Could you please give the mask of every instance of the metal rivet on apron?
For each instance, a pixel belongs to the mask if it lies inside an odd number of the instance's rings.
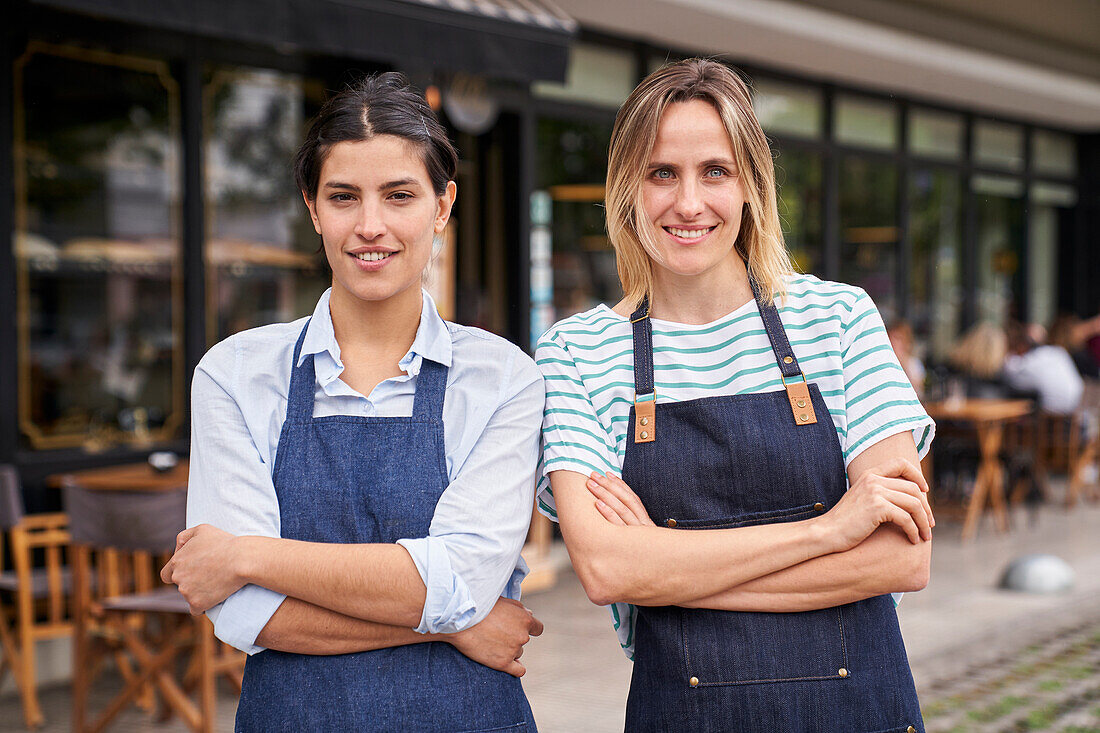
[[[644,440],[648,438],[649,436],[647,432],[643,431],[640,435],[641,439]]]
[[[916,728],[911,725],[907,727],[906,732],[907,733],[917,733]]]
[[[823,512],[825,508],[823,503],[819,502],[814,504],[814,510],[818,512]]]
[[[640,422],[642,426],[647,426],[649,423],[649,418],[647,417],[643,417]]]
[[[846,678],[849,674],[848,670],[844,668],[840,668],[838,671],[838,675],[842,678]]]
[[[783,363],[788,364],[792,363],[793,359],[791,356],[787,356],[783,358]]]
[[[809,418],[808,414],[804,413],[799,416],[799,420],[803,422],[807,422]]]
[[[668,518],[666,522],[666,525],[670,528],[675,528],[677,525],[677,520],[673,518]]]
[[[694,688],[698,686],[700,682],[698,678],[693,676],[689,680],[689,685]]]
[[[800,408],[804,408],[806,405],[806,401],[802,399],[801,399],[797,401],[797,406]]]

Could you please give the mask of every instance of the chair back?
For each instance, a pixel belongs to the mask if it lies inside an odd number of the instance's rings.
[[[17,470],[14,466],[3,463],[0,467],[0,531],[7,531],[17,525],[22,519],[24,515],[24,505],[21,492],[21,486]]]
[[[186,486],[177,489],[156,491],[130,491],[90,490],[73,483],[63,485],[63,500],[70,519],[70,533],[75,544],[98,548],[112,548],[128,551],[143,551],[156,554],[174,551],[177,536],[185,527],[186,503]]]

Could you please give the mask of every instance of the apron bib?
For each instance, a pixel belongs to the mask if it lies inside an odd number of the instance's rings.
[[[438,499],[447,485],[442,414],[448,368],[425,359],[418,377],[411,418],[345,416],[313,417],[315,378],[313,355],[292,370],[286,421],[282,427],[273,478],[280,509],[282,537],[313,542],[346,543],[392,543],[399,539],[427,536]],[[502,731],[522,733],[536,729],[519,679],[474,662],[445,642],[430,642],[344,655],[312,656],[267,650],[248,658],[235,729],[242,732],[294,731],[395,731]],[[294,365],[298,361],[305,334],[304,327],[294,351]]]
[[[740,733],[881,733],[925,730],[891,597],[882,596],[839,607],[799,613],[755,613],[669,607],[639,607],[636,624],[634,667],[626,714],[627,732],[687,730]],[[774,305],[765,305],[754,285],[761,316],[787,389],[774,392],[711,397],[655,406],[651,328],[646,301],[633,316],[636,404],[631,409],[622,479],[639,495],[654,523],[681,531],[742,527],[807,519],[833,508],[846,490],[846,474],[838,435],[817,385],[805,382]]]

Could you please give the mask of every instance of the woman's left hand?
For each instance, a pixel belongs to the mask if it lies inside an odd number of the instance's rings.
[[[588,489],[596,499],[596,507],[603,517],[613,524],[624,526],[655,526],[640,499],[620,477],[610,474],[603,475],[593,472],[586,483]]]
[[[164,582],[176,584],[188,603],[192,614],[197,616],[225,599],[245,585],[243,578],[237,573],[232,548],[234,536],[208,524],[201,524],[182,532],[178,535],[175,553],[161,571],[161,577]]]

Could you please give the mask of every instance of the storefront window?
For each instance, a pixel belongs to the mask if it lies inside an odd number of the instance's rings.
[[[976,198],[978,221],[977,252],[977,320],[1003,325],[1010,319],[1023,317],[1019,307],[1022,293],[1021,260],[1024,238],[1023,183],[1017,179],[989,176],[973,176],[970,184]]]
[[[536,96],[615,107],[620,106],[637,84],[635,58],[632,52],[618,48],[581,43],[572,46],[565,84],[547,81],[537,82],[532,85],[532,91]]]
[[[822,160],[820,154],[796,149],[784,149],[778,153],[775,162],[779,213],[786,245],[796,268],[800,272],[820,274],[822,245]]]
[[[607,148],[610,140],[611,123],[578,122],[544,118],[538,122],[538,174],[539,188],[548,192],[551,198],[552,277],[554,321],[603,303],[613,304],[623,297],[616,270],[614,252],[606,235],[603,206]]]
[[[960,329],[962,283],[961,278],[962,183],[958,173],[942,170],[916,170],[910,178],[910,237],[912,257],[909,276],[911,299],[912,325],[930,360],[937,363],[944,362]]]
[[[819,138],[822,132],[824,104],[821,90],[813,87],[766,79],[756,79],[753,83],[754,94],[753,99],[754,110],[763,129],[770,135],[785,135],[808,138]]]
[[[15,141],[14,145],[18,306],[19,421],[22,439],[32,450],[79,446],[94,452],[122,442],[139,446],[177,437],[183,416],[182,293],[180,221],[180,146],[178,89],[164,62],[31,43],[26,54],[15,62]]]
[[[1058,305],[1057,290],[1057,272],[1059,256],[1066,233],[1071,230],[1073,210],[1077,202],[1076,190],[1069,186],[1040,182],[1032,185],[1030,191],[1029,227],[1028,236],[1028,321],[1048,326],[1057,314]]]
[[[888,102],[840,94],[836,101],[836,138],[839,142],[850,145],[875,149],[894,149],[898,143],[898,114],[896,105]]]
[[[963,120],[960,116],[940,111],[916,109],[911,112],[909,117],[908,140],[909,149],[914,155],[945,160],[957,160],[962,158],[964,125]]]
[[[218,69],[212,73],[205,87],[205,188],[207,219],[205,254],[207,274],[207,340],[211,345],[241,330],[270,323],[289,321],[310,313],[329,279],[322,255],[317,253],[319,241],[292,176],[292,162],[306,121],[316,112],[321,101],[323,85],[274,71]]]
[[[896,265],[899,234],[896,219],[898,192],[898,170],[893,163],[870,158],[847,156],[841,159],[840,174],[841,281],[864,288],[875,302],[887,322],[897,313],[896,290]]]
[[[1069,178],[1075,177],[1077,173],[1076,147],[1074,138],[1070,135],[1039,130],[1035,132],[1032,139],[1032,168],[1038,174]]]
[[[980,121],[975,124],[974,131],[973,157],[976,164],[983,167],[997,168],[1012,171],[1022,171],[1024,166],[1024,146],[1023,129],[1016,125],[986,121]]]

